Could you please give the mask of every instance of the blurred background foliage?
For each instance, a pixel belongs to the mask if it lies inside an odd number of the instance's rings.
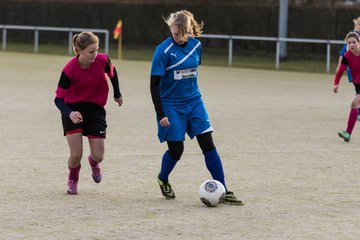
[[[125,59],[151,60],[151,55],[156,45],[169,36],[169,31],[162,17],[177,10],[186,9],[194,13],[197,20],[204,22],[204,34],[218,34],[273,37],[278,36],[278,22],[279,0],[194,0],[190,1],[168,0],[39,0],[0,0],[0,24],[88,28],[95,28],[106,29],[111,32],[120,18],[123,22],[123,46]],[[288,38],[295,38],[334,39],[341,40],[353,27],[352,19],[360,16],[360,3],[355,0],[289,0],[288,27]],[[259,64],[273,69],[275,62],[275,42],[236,40],[234,44],[234,66],[240,65],[236,62],[243,57],[241,66],[253,64],[265,59],[270,59],[269,64]],[[326,55],[326,44],[288,43],[288,62],[292,59],[319,61],[320,65],[315,69],[324,69]],[[211,57],[215,63],[227,64],[227,55],[228,41],[219,39],[201,39],[205,55]],[[68,40],[67,33],[55,32],[40,32],[40,52],[46,52],[48,47],[50,52],[57,53],[56,46],[66,45]],[[21,45],[32,44],[34,37],[33,31],[7,30],[8,50],[24,49]],[[331,48],[333,64],[336,64],[338,52],[342,46],[336,45]],[[110,45],[110,53],[116,57],[117,42],[111,38]],[[67,46],[61,52],[67,53]],[[209,58],[205,58],[204,63],[208,62]]]

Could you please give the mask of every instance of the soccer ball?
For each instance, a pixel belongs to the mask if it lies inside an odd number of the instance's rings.
[[[199,195],[201,202],[202,202],[209,207],[214,207],[223,202],[223,201],[225,194],[225,188],[222,183],[216,180],[205,180],[201,185],[199,189]]]

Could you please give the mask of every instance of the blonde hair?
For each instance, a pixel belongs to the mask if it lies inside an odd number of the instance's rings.
[[[360,17],[353,19],[354,26],[355,25],[357,24],[360,25]]]
[[[182,10],[183,13],[187,15],[190,20],[191,28],[192,28],[192,32],[195,37],[199,37],[203,31],[203,28],[204,24],[202,20],[201,23],[199,23],[195,20],[194,15],[190,12],[186,10]]]
[[[190,22],[191,31],[193,36],[198,37],[201,35],[203,27],[203,22],[199,23],[195,20],[194,15],[190,12],[186,10],[181,10],[170,14],[169,16],[165,18],[163,17],[164,21],[166,22],[169,27],[175,25],[179,28],[179,32],[181,37],[181,39],[186,39],[188,34],[188,30],[187,28]]]
[[[96,35],[91,32],[82,32],[79,34],[75,34],[73,37],[73,50],[77,55],[79,50],[83,50],[89,46],[90,45],[96,43],[98,44],[99,43],[99,39]]]

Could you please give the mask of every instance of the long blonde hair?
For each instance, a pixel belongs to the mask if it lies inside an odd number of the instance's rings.
[[[356,24],[360,24],[360,17],[356,17],[358,18],[353,19],[353,22],[356,26]]]
[[[89,46],[90,45],[96,43],[98,44],[99,43],[99,39],[96,35],[91,32],[82,32],[79,34],[75,34],[73,37],[73,50],[77,55],[79,50],[83,50]]]
[[[191,29],[190,29],[192,34],[194,37],[198,37],[201,35],[203,28],[204,23],[203,22],[199,23],[195,20],[194,15],[189,11],[185,10],[182,10],[172,13],[167,17],[163,17],[164,21],[166,22],[169,27],[176,25],[179,29],[179,31],[181,39],[186,39],[188,34],[188,30],[187,28],[190,22],[190,25]]]
[[[186,10],[182,10],[183,13],[187,15],[190,21],[193,35],[196,37],[199,37],[203,31],[203,28],[204,24],[202,20],[201,23],[199,23],[195,20],[194,15],[190,12]]]

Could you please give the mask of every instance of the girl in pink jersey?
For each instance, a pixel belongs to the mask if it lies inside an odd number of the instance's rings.
[[[83,150],[83,144],[82,135],[87,136],[90,148],[90,154],[88,157],[88,161],[91,167],[93,180],[98,183],[102,180],[102,176],[99,164],[103,160],[104,154],[104,146],[106,134],[106,112],[104,108],[108,97],[108,93],[109,89],[106,74],[110,79],[113,87],[114,95],[114,100],[120,107],[123,103],[123,99],[120,91],[117,73],[109,58],[106,54],[98,53],[99,38],[91,32],[83,32],[73,37],[73,48],[76,55],[65,66],[62,71],[56,92],[55,104],[61,112],[63,129],[70,149],[70,155],[68,161],[69,174],[68,183],[68,194],[77,194],[77,188]]]
[[[334,93],[338,92],[340,80],[344,71],[346,71],[347,66],[348,67],[353,78],[353,82],[356,91],[356,95],[352,102],[349,116],[348,120],[347,129],[344,131],[340,131],[338,134],[340,138],[344,139],[345,142],[349,142],[351,137],[352,132],[356,122],[359,111],[358,108],[360,104],[360,43],[360,39],[359,35],[355,32],[351,32],[346,35],[345,40],[347,44],[348,51],[344,55],[336,73],[334,83],[333,89]]]

